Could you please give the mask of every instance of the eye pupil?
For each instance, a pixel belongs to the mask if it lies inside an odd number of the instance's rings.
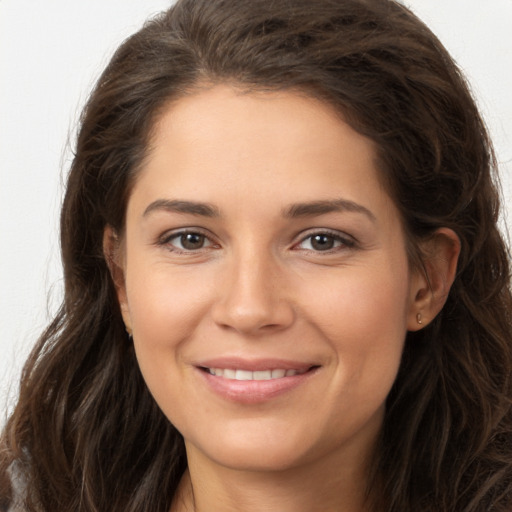
[[[188,233],[181,235],[180,240],[182,247],[186,249],[191,250],[198,249],[203,247],[205,238],[203,235],[196,233]]]
[[[314,249],[319,251],[332,249],[334,245],[334,241],[333,237],[328,235],[323,234],[314,235],[311,239],[311,245]]]

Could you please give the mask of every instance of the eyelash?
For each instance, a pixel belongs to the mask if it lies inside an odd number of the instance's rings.
[[[342,250],[353,249],[357,247],[357,242],[351,237],[347,235],[342,236],[339,232],[323,229],[308,233],[305,237],[304,235],[299,242],[293,245],[293,249],[316,253],[331,254]],[[198,229],[188,229],[170,233],[168,233],[159,238],[157,245],[165,246],[171,251],[180,254],[195,254],[202,250],[217,246],[210,236]],[[194,235],[202,238],[208,245],[200,247],[196,249],[187,249],[183,247],[177,247],[172,244],[172,241],[182,239],[188,235]],[[315,250],[312,246],[312,241],[315,237],[324,237],[331,240],[334,247],[323,250]],[[309,239],[311,248],[301,248],[299,247]]]
[[[298,247],[309,239],[310,246],[314,237],[325,237],[332,240],[333,244],[338,244],[337,246],[324,250],[316,250],[313,248],[297,249],[321,254],[330,254],[335,253],[341,250],[353,249],[356,248],[357,244],[355,239],[347,235],[343,235],[339,232],[326,229],[312,231],[302,238],[294,247]]]
[[[204,249],[209,248],[216,245],[212,240],[210,236],[206,234],[199,229],[187,229],[171,233],[167,233],[160,238],[157,243],[158,245],[165,246],[171,251],[180,254],[193,254],[198,252]],[[172,243],[173,240],[179,240],[188,235],[195,235],[203,238],[208,244],[207,246],[203,246],[199,248],[195,249],[190,249],[175,247]]]

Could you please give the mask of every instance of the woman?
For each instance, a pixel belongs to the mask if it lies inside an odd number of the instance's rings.
[[[46,331],[25,367],[19,402],[2,436],[2,503],[11,510],[150,511],[260,510],[299,511],[507,511],[512,507],[512,419],[511,414],[512,304],[506,248],[496,226],[499,205],[491,144],[468,89],[453,62],[431,32],[399,3],[385,1],[277,0],[270,5],[266,0],[182,0],[121,45],[99,81],[84,112],[61,218],[65,297],[60,313]]]

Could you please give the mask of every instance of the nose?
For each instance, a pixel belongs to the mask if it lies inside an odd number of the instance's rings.
[[[286,293],[285,279],[278,263],[267,254],[259,255],[251,251],[252,254],[233,256],[233,261],[225,270],[222,281],[219,285],[218,299],[212,309],[213,320],[222,328],[233,330],[246,335],[256,336],[262,334],[282,330],[293,324],[294,318],[294,311],[292,303]]]

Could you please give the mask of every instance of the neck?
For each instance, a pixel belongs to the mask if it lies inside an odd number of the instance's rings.
[[[172,512],[247,512],[279,511],[280,512],[367,512],[365,494],[367,479],[367,465],[361,456],[357,464],[339,465],[339,455],[323,459],[317,463],[311,463],[279,471],[256,471],[233,469],[212,463],[191,447],[187,447],[189,468],[184,475],[173,504]]]

